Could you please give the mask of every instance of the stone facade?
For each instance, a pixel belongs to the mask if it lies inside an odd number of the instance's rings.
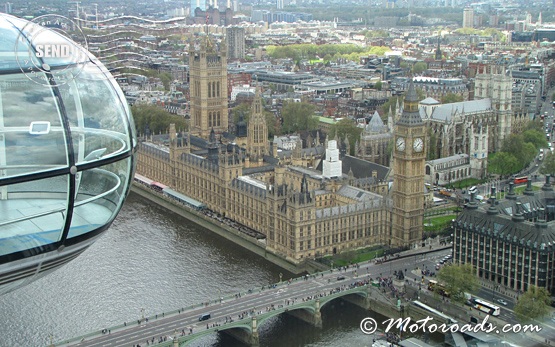
[[[402,114],[395,125],[395,132],[393,156],[393,164],[394,176],[392,194],[393,205],[392,216],[392,228],[391,243],[396,246],[408,246],[414,244],[422,239],[423,230],[424,202],[424,189],[425,163],[427,142],[425,126],[418,110],[418,99],[414,86],[411,82],[404,101],[404,106]]]
[[[396,172],[393,193],[389,189],[389,168],[346,155],[349,151],[348,141],[344,146],[337,140],[325,140],[325,146],[320,145],[319,134],[313,148],[311,137],[307,139],[308,148],[304,148],[299,137],[294,149],[278,151],[276,143],[269,147],[267,126],[263,115],[260,91],[256,93],[248,123],[241,120],[237,126],[237,142],[215,134],[227,131],[226,52],[223,43],[219,48],[207,37],[203,37],[198,48],[190,50],[191,128],[188,134],[176,132],[175,126],[170,126],[169,137],[141,141],[138,146],[137,159],[137,173],[168,186],[177,192],[199,201],[215,214],[232,220],[242,226],[265,236],[266,251],[295,263],[307,258],[313,258],[376,245],[407,247],[421,240],[424,208],[424,163],[427,141],[423,123],[420,117],[414,88],[409,89],[404,110],[397,124],[397,132],[407,140],[407,151],[397,156],[395,163]],[[418,116],[418,124],[409,124],[404,121]]]
[[[360,139],[357,143],[355,151],[357,157],[386,166],[390,166],[391,149],[393,138],[392,119],[390,116],[388,126],[385,126],[379,114],[375,112],[361,134]]]
[[[487,175],[487,154],[501,150],[503,140],[511,134],[522,131],[528,122],[528,118],[525,113],[516,113],[511,110],[512,90],[512,78],[502,71],[498,73],[494,72],[476,75],[475,92],[475,100],[466,101],[447,104],[441,104],[433,99],[427,98],[420,103],[419,111],[429,130],[430,144],[428,158],[433,159],[452,157],[461,154],[466,154],[470,157],[471,177],[482,179]]]
[[[194,49],[197,44],[190,43],[189,60],[190,100],[190,106],[191,128],[193,133],[203,138],[208,138],[209,134],[212,129],[217,133],[228,132],[228,97],[227,90],[228,86],[227,79],[227,51],[224,43],[219,44],[213,41],[208,35],[200,39],[198,43],[198,49]]]
[[[203,156],[195,154],[207,152],[190,145],[196,140],[184,135],[180,138],[172,128],[169,147],[144,141],[140,143],[137,155],[137,172],[163,184],[170,186],[177,191],[206,204],[208,209],[266,236],[266,246],[269,251],[293,262],[298,262],[305,258],[311,258],[379,244],[389,244],[390,234],[390,203],[388,198],[368,190],[349,185],[349,178],[323,179],[321,172],[294,166],[264,166],[249,169],[245,167],[246,156],[241,149],[219,150],[215,156],[210,154],[211,142],[205,142],[209,152]],[[374,180],[373,191],[384,191],[379,187],[388,185]]]

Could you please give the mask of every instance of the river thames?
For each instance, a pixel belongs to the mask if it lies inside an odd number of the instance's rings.
[[[54,342],[139,319],[143,315],[148,316],[195,304],[227,295],[277,282],[281,272],[284,280],[290,278],[292,274],[195,224],[131,193],[122,210],[110,229],[82,255],[59,270],[25,287],[0,297],[0,346],[48,346],[51,335]],[[319,329],[288,315],[281,315],[260,326],[260,346],[372,346],[372,337],[362,334],[358,328],[360,321],[370,313],[339,299],[322,308],[323,328]],[[228,347],[244,345],[223,334],[216,334],[197,341],[192,346]]]

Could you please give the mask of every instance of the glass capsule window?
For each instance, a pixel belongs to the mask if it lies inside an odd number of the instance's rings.
[[[127,194],[134,172],[133,154],[136,144],[135,129],[125,97],[110,73],[96,58],[62,35],[41,27],[40,41],[24,35],[37,29],[37,24],[0,13],[0,277],[9,263],[72,246],[88,241],[107,229],[119,211]],[[70,58],[43,57],[37,44],[47,42],[68,46],[80,53]]]

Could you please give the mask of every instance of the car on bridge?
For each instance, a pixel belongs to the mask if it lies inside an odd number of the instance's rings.
[[[199,317],[199,321],[203,321],[207,320],[211,318],[211,314],[209,313],[205,314],[203,314]]]
[[[505,306],[507,305],[507,301],[506,301],[502,299],[497,299],[497,302]]]
[[[337,281],[345,280],[346,277],[344,276],[338,276],[337,279]]]

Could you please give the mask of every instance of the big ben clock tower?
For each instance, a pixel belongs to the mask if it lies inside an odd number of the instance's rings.
[[[394,179],[392,193],[393,210],[392,215],[392,247],[409,246],[421,241],[423,232],[424,202],[424,189],[426,141],[426,130],[418,109],[418,99],[414,86],[411,80],[404,102],[403,112],[395,126],[395,133],[393,155]]]

